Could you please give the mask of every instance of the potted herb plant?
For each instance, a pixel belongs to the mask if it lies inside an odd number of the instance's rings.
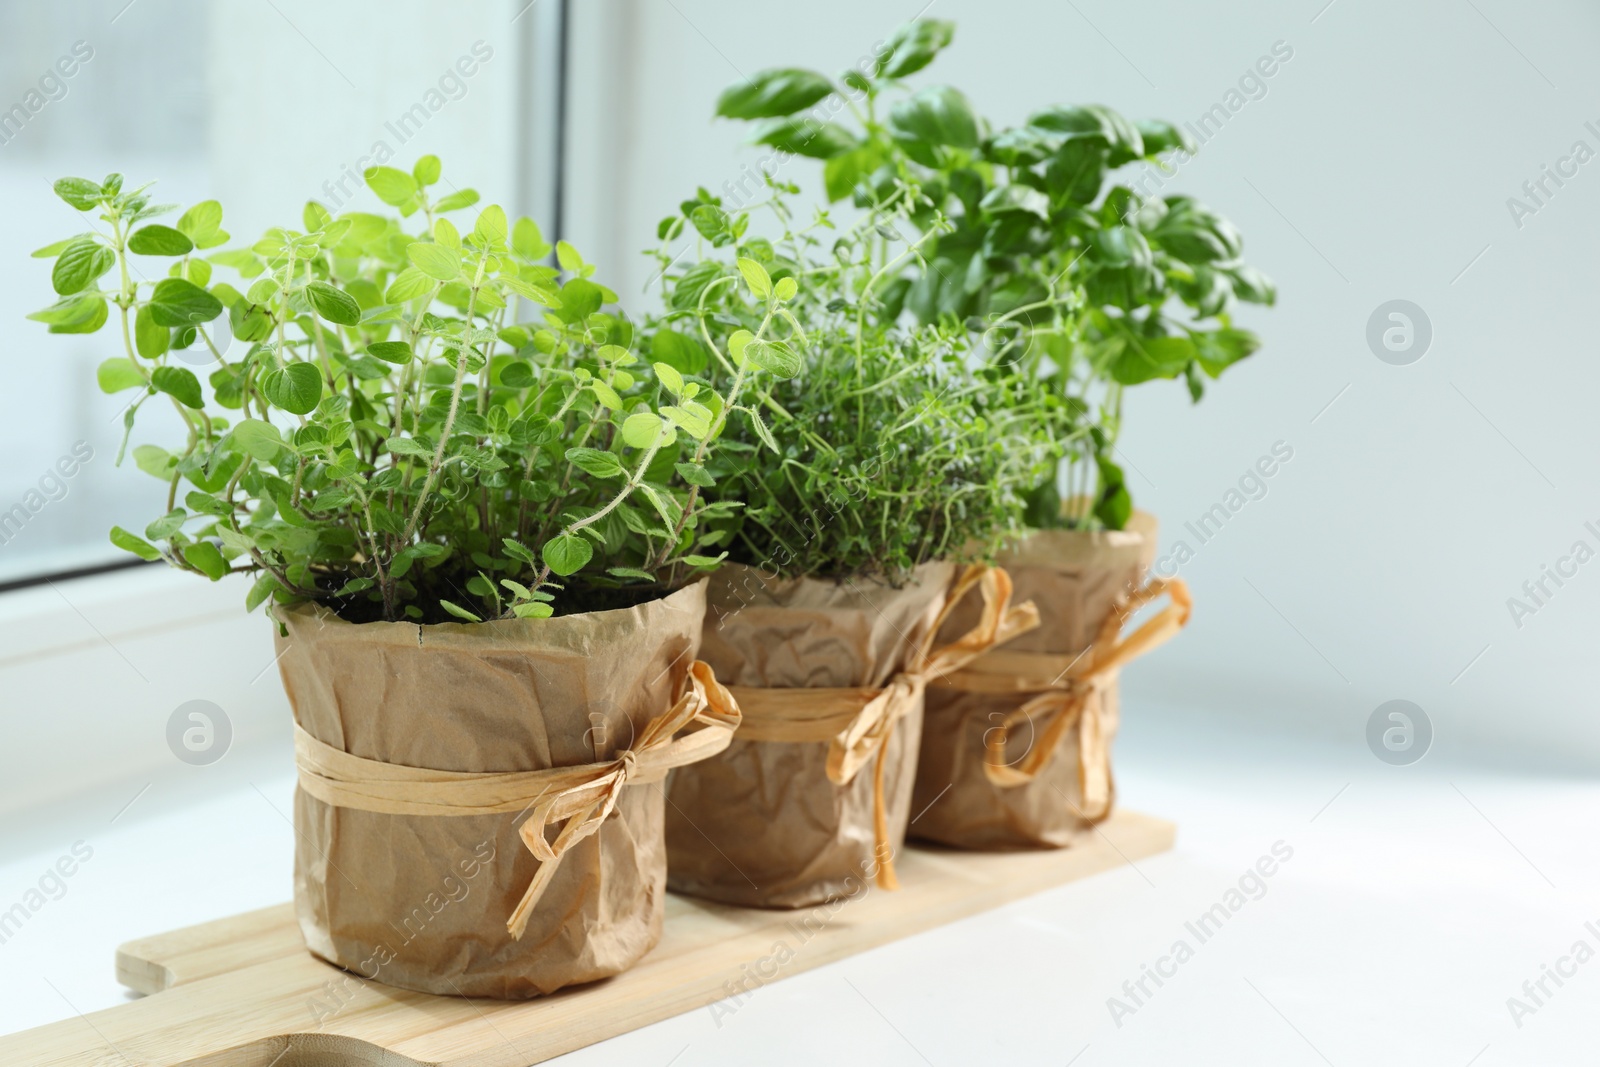
[[[925,69],[955,37],[951,22],[921,19],[898,29],[868,61],[837,79],[795,68],[762,72],[725,92],[717,107],[723,117],[754,122],[752,141],[821,161],[827,197],[869,212],[893,202],[909,203],[906,239],[920,244],[922,255],[899,260],[883,279],[878,314],[885,320],[940,324],[980,340],[990,360],[1065,408],[1054,424],[1061,468],[1035,472],[1023,487],[1031,532],[999,555],[1018,591],[1038,606],[1041,626],[935,686],[929,694],[916,799],[919,836],[967,848],[1061,845],[1111,810],[1110,744],[1117,726],[1116,671],[1128,658],[1171,636],[1189,618],[1188,592],[1179,580],[1144,580],[1155,552],[1156,520],[1136,511],[1115,451],[1126,388],[1159,379],[1182,379],[1196,402],[1208,381],[1257,350],[1259,341],[1230,318],[1237,302],[1273,304],[1272,283],[1240,259],[1242,242],[1234,226],[1190,197],[1164,194],[1164,187],[1196,147],[1182,129],[1164,121],[1132,122],[1104,106],[1047,107],[1015,127],[994,128],[952,86],[907,87],[904,79]],[[1117,636],[1134,608],[1170,592],[1169,605],[1127,640]],[[959,610],[948,624],[953,633],[967,621]],[[1135,178],[1122,168],[1137,162],[1147,169]]]
[[[966,332],[933,325],[905,328],[885,322],[878,303],[896,265],[920,250],[887,237],[906,216],[908,201],[879,205],[841,234],[824,213],[797,223],[787,202],[793,188],[769,181],[763,214],[775,236],[755,234],[750,211],[730,211],[703,190],[661,225],[664,315],[652,325],[652,352],[670,389],[682,370],[734,393],[755,366],[781,372],[730,421],[720,458],[708,466],[702,496],[745,506],[711,525],[727,561],[711,577],[702,654],[730,687],[745,714],[740,736],[722,753],[673,773],[668,789],[669,886],[678,891],[744,905],[799,907],[852,893],[870,883],[894,887],[893,861],[908,825],[925,685],[1032,623],[1030,609],[1012,609],[1004,572],[959,564],[982,556],[1020,516],[1023,502],[1010,488],[1028,482],[1054,446],[1015,391],[1015,378],[975,362]],[[935,641],[947,612],[970,593],[981,594],[984,608],[965,636]],[[686,231],[704,252],[674,265],[669,243]]]
[[[464,189],[437,196],[440,160],[426,155],[408,172],[382,165],[366,172],[367,185],[394,212],[338,214],[308,203],[300,229],[274,228],[253,244],[224,252],[223,208],[207,200],[169,224],[151,221],[173,211],[114,174],[102,181],[62,178],[55,191],[92,220],[86,233],[43,249],[59,301],[33,316],[57,333],[93,333],[114,317],[123,350],[99,365],[99,386],[126,398],[124,445],[148,407],[171,407],[182,429],[174,441],[133,447],[134,464],[165,485],[165,509],[141,534],[114,528],[116,546],[212,580],[250,575],[247,607],[271,605],[283,682],[296,716],[296,902],[310,950],[366,978],[433,993],[520,998],[620,972],[660,938],[665,877],[662,790],[640,787],[727,744],[739,712],[697,656],[705,601],[701,543],[734,501],[685,506],[718,454],[703,426],[675,424],[636,355],[634,328],[575,248],[547,245],[537,227]],[[707,383],[696,402],[714,409],[724,402]]]

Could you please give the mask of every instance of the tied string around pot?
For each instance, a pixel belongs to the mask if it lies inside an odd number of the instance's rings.
[[[1115,680],[1121,666],[1165,643],[1186,625],[1192,613],[1192,598],[1183,580],[1155,578],[1123,600],[1107,615],[1091,645],[1076,656],[996,650],[940,681],[940,685],[968,692],[999,693],[1039,693],[1007,715],[1000,726],[985,733],[985,775],[991,784],[1005,789],[1031,783],[1051,760],[1067,732],[1076,726],[1079,732],[1079,781],[1087,818],[1095,821],[1109,813],[1112,794],[1108,730],[1104,721],[1104,695]],[[1014,765],[1006,763],[1006,745],[1011,730],[1023,721],[1033,722],[1044,721],[1026,755]],[[1125,639],[1119,640],[1122,628],[1139,609],[1166,593],[1170,602]]]
[[[829,742],[826,772],[831,783],[847,786],[870,760],[874,762],[873,793],[877,870],[875,882],[884,889],[898,889],[890,845],[885,787],[888,741],[898,723],[920,706],[927,685],[1038,625],[1038,614],[1032,602],[1011,606],[1012,581],[1004,569],[975,565],[968,567],[949,592],[941,610],[903,669],[882,688],[784,688],[730,687],[744,714],[740,739],[776,742]],[[973,589],[980,589],[984,607],[978,624],[959,639],[936,650],[932,646],[940,628],[956,605]]]
[[[670,769],[707,758],[725,749],[742,720],[738,704],[706,663],[696,660],[689,668],[673,706],[649,722],[631,747],[605,762],[518,772],[455,772],[417,768],[362,758],[325,744],[295,725],[295,746],[300,785],[309,794],[332,806],[390,814],[434,816],[471,816],[531,812],[519,828],[519,836],[541,865],[506,924],[511,937],[521,939],[531,914],[566,854],[575,844],[598,831],[614,810],[623,786],[660,782]],[[553,841],[547,841],[547,829],[561,825]]]

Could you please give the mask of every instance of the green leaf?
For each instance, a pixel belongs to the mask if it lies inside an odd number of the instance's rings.
[[[504,211],[499,205],[491,205],[481,210],[474,227],[474,234],[490,248],[503,245],[508,235],[508,222]]]
[[[876,143],[870,143],[859,148],[843,153],[828,160],[824,168],[824,177],[826,192],[830,202],[836,202],[850,196],[863,181],[884,162],[883,150]]]
[[[1069,139],[1048,163],[1045,174],[1047,187],[1054,196],[1072,203],[1087,205],[1095,200],[1101,187],[1108,158],[1108,148],[1106,142],[1097,137]]]
[[[599,311],[603,304],[604,296],[599,285],[584,279],[575,278],[562,285],[560,292],[560,299],[562,310],[567,316],[575,321],[585,319]]]
[[[1229,366],[1249,356],[1260,348],[1260,339],[1249,331],[1227,328],[1208,332],[1201,332],[1193,335],[1199,364],[1208,376],[1216,379]]]
[[[31,258],[53,258],[59,255],[79,237],[69,237],[38,249],[29,254]]]
[[[1128,386],[1159,378],[1172,378],[1182,372],[1184,368],[1197,354],[1195,343],[1186,337],[1145,338],[1129,336],[1123,349],[1110,365],[1109,372],[1114,381]]]
[[[230,432],[235,447],[261,462],[271,462],[283,447],[282,434],[274,424],[259,419],[247,418],[235,425]]]
[[[623,405],[621,399],[612,387],[597,379],[593,379],[587,384],[601,405],[611,411],[620,411]]]
[[[161,556],[159,549],[123,528],[119,526],[113,526],[110,532],[110,540],[113,545],[123,550],[131,553],[146,561],[160,560]]]
[[[358,325],[361,320],[361,308],[354,298],[327,282],[314,281],[307,284],[307,295],[313,307],[322,318],[337,325],[350,326]]]
[[[770,145],[783,151],[810,158],[829,159],[859,147],[860,141],[836,123],[818,122],[809,118],[787,117],[768,120],[758,126],[749,143]]]
[[[253,611],[272,597],[275,592],[281,587],[274,576],[269,572],[260,575],[253,584],[246,597],[246,606],[247,614]]]
[[[459,231],[449,220],[441,218],[435,221],[432,228],[432,234],[435,242],[458,251],[463,247]]]
[[[438,604],[452,615],[472,623],[482,623],[483,619],[478,615],[447,600],[441,599]]]
[[[652,412],[639,412],[628,417],[622,425],[621,434],[625,444],[637,449],[648,449],[656,444],[665,429],[661,417]]]
[[[511,235],[511,247],[519,256],[532,261],[542,260],[551,252],[551,246],[545,242],[539,227],[532,219],[524,217],[518,219],[513,227]]]
[[[891,110],[889,122],[891,133],[899,140],[934,146],[946,146],[968,149],[978,147],[979,135],[976,116],[964,95],[952,87],[940,86],[923,89]]]
[[[217,546],[209,541],[199,541],[184,546],[181,550],[182,557],[188,564],[207,576],[211,581],[217,581],[228,574],[229,567]]]
[[[220,229],[224,211],[217,200],[207,200],[194,205],[181,216],[177,224],[177,230],[190,239],[196,248],[205,249],[217,246],[228,240],[228,235]]]
[[[442,165],[440,160],[436,155],[428,154],[419,158],[413,166],[412,175],[419,186],[428,186],[438,182],[442,174]]]
[[[750,409],[747,413],[751,419],[752,427],[760,441],[775,453],[782,455],[782,452],[766,424],[758,412]]]
[[[648,571],[635,568],[619,567],[608,567],[606,573],[613,576],[623,578],[632,578],[647,581],[655,581],[656,575]]]
[[[744,359],[754,366],[767,371],[780,378],[787,379],[797,377],[802,367],[802,360],[786,342],[752,339],[745,347],[742,354]]]
[[[575,573],[589,562],[593,554],[592,544],[587,539],[564,533],[545,543],[542,549],[541,554],[543,561],[554,574],[565,577]]]
[[[1224,270],[1233,281],[1233,292],[1242,301],[1270,306],[1275,303],[1276,291],[1274,284],[1267,276],[1255,268],[1241,264]]]
[[[423,441],[413,438],[391,437],[385,443],[386,450],[392,454],[425,457],[431,457],[435,451],[435,447]]]
[[[423,242],[415,242],[407,246],[407,255],[410,260],[423,274],[440,281],[450,282],[458,280],[461,274],[461,256],[459,252],[442,244]]]
[[[147,383],[132,360],[124,358],[110,358],[101,363],[97,369],[97,383],[103,392],[111,394],[132,388],[142,387]]]
[[[1035,215],[1044,220],[1048,220],[1050,211],[1050,200],[1046,194],[1030,186],[1015,183],[991,190],[979,204],[982,209],[996,215],[1013,212],[1021,212]]]
[[[707,352],[697,339],[662,326],[654,334],[651,341],[651,354],[654,361],[671,367],[682,374],[699,374],[707,367]]]
[[[410,345],[404,342],[396,341],[371,342],[367,348],[368,353],[378,359],[391,364],[402,365],[410,363],[413,357],[413,351]]]
[[[1131,497],[1126,488],[1124,474],[1120,467],[1105,458],[1097,458],[1099,481],[1095,514],[1109,529],[1119,530],[1124,528],[1133,511]]]
[[[391,206],[402,207],[414,199],[418,191],[417,182],[412,176],[395,168],[384,166],[375,166],[367,169],[364,173],[365,182],[383,202]]]
[[[170,538],[181,529],[189,517],[188,512],[182,508],[175,507],[162,517],[151,522],[145,530],[145,537],[153,542]]]
[[[149,305],[142,305],[136,313],[134,325],[134,333],[137,353],[147,359],[156,359],[167,351],[170,345],[171,333],[170,329],[155,323],[153,312]]]
[[[708,488],[714,488],[716,483],[712,477],[704,468],[687,463],[677,463],[674,468],[687,484]]]
[[[435,286],[434,280],[415,267],[408,267],[397,275],[384,294],[385,303],[400,304],[432,292]]]
[[[792,301],[798,292],[798,282],[792,277],[784,277],[776,282],[774,290],[777,299],[781,302]]]
[[[652,365],[657,378],[674,397],[679,396],[683,393],[684,383],[679,371],[670,365],[663,362],[657,362]]]
[[[323,381],[318,368],[313,364],[305,362],[292,362],[283,367],[270,370],[261,379],[262,393],[274,406],[294,414],[308,414],[315,410],[323,395]]]
[[[704,440],[711,430],[712,420],[709,411],[699,404],[689,402],[686,407],[668,406],[661,408],[661,413],[696,440]]]
[[[1035,114],[1028,119],[1028,125],[1077,138],[1087,138],[1102,141],[1110,150],[1112,166],[1117,166],[1144,154],[1143,140],[1138,128],[1117,112],[1101,105],[1083,105],[1079,106],[1053,106]]]
[[[145,444],[137,446],[132,450],[136,468],[162,481],[169,481],[177,460],[165,450],[157,446]]]
[[[59,179],[53,185],[53,189],[60,198],[79,211],[88,211],[98,204],[105,192],[99,184],[82,178],[68,177]]]
[[[548,308],[560,307],[560,296],[548,288],[530,283],[518,276],[508,272],[498,276],[495,280],[517,295]]]
[[[835,91],[833,83],[822,74],[809,70],[788,68],[761,71],[747,80],[724,91],[718,99],[715,112],[718,116],[740,119],[774,118],[790,115],[814,105]]]
[[[47,324],[51,333],[71,334],[96,332],[108,319],[108,307],[103,295],[97,290],[64,297],[48,308],[29,314],[27,319]]]
[[[151,224],[132,232],[128,240],[128,250],[136,254],[158,256],[183,256],[194,250],[195,243],[180,230],[160,224]]]
[[[733,241],[729,217],[720,207],[710,204],[703,204],[690,211],[690,221],[700,235],[719,248]]]
[[[710,557],[694,554],[686,555],[680,558],[681,562],[695,568],[711,568],[719,566],[722,561],[726,559],[728,554],[724,552],[715,557]]]
[[[91,285],[116,265],[116,254],[93,237],[81,237],[74,240],[60,253],[52,270],[52,284],[58,295],[67,296],[79,293]]]
[[[589,474],[601,478],[620,477],[626,473],[617,456],[613,453],[585,447],[574,447],[566,450],[565,457],[570,463]]]
[[[181,327],[209,322],[222,313],[223,305],[214,295],[186,280],[179,278],[166,278],[156,283],[149,304],[154,324],[168,327]]]
[[[150,384],[154,388],[173,397],[181,404],[192,409],[201,409],[204,405],[200,383],[195,375],[186,368],[167,365],[158,367],[152,372]]]
[[[480,197],[476,190],[467,188],[449,194],[439,200],[434,206],[434,210],[437,214],[472,206],[478,202]]]
[[[641,483],[638,488],[662,519],[669,529],[677,524],[679,516],[678,510],[674,505],[669,496],[647,483]]]
[[[888,78],[903,78],[926,67],[942,49],[949,46],[953,39],[956,24],[950,21],[931,19],[919,19],[901,26],[891,35],[875,66],[875,77]]]
[[[211,494],[198,491],[190,491],[186,497],[186,504],[189,509],[197,514],[221,516],[229,514],[232,509],[227,502]]]
[[[525,389],[534,385],[537,379],[532,364],[525,360],[515,360],[504,365],[499,374],[500,384],[513,389]]]
[[[761,300],[766,300],[771,292],[772,284],[769,274],[762,265],[754,260],[741,256],[737,261],[737,265],[740,272],[754,296]]]
[[[1179,149],[1192,154],[1198,150],[1198,145],[1187,131],[1168,122],[1157,120],[1141,120],[1134,123],[1140,133],[1143,144],[1143,154],[1147,157],[1154,157],[1174,149]]]

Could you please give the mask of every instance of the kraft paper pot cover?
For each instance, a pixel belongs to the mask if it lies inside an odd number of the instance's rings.
[[[873,766],[864,767],[847,785],[837,785],[827,776],[829,741],[762,741],[737,738],[716,757],[674,771],[668,783],[666,820],[670,886],[674,891],[744,906],[803,907],[856,892],[877,875]],[[726,565],[710,577],[702,656],[737,695],[741,689],[880,688],[890,681],[933,627],[956,569],[951,563],[921,565],[901,589],[864,580],[781,579],[744,565]],[[890,848],[899,849],[908,823],[921,717],[920,705],[888,734],[882,785]]]
[[[483,815],[402,814],[331,805],[310,794],[302,761],[302,786],[295,795],[295,894],[299,921],[311,952],[373,981],[436,994],[520,998],[621,973],[652,948],[661,935],[666,874],[661,783],[618,788],[615,808],[591,835],[576,841],[555,866],[519,940],[507,927],[541,865],[517,832],[535,795],[512,810]],[[703,581],[637,607],[547,619],[505,620],[476,624],[347,623],[323,608],[306,605],[280,612],[287,632],[277,637],[281,675],[300,729],[327,749],[382,763],[447,772],[546,772],[615,762],[685,690],[700,642],[706,595]]]
[[[928,690],[913,808],[920,813],[911,836],[954,847],[978,849],[1065,847],[1078,832],[1109,814],[1111,796],[1099,811],[1084,796],[1079,731],[1068,729],[1033,782],[1007,787],[996,786],[985,771],[986,743],[1007,717],[1027,702],[1034,692],[967,692],[948,684],[933,684]],[[1027,533],[1000,555],[998,562],[1012,576],[1017,600],[1031,599],[1039,612],[1040,626],[1008,643],[1000,652],[1046,654],[1072,663],[1090,644],[1119,599],[1140,588],[1157,551],[1157,522],[1153,516],[1137,510],[1123,531],[1038,530]],[[1107,766],[1088,769],[1110,781],[1109,754],[1120,717],[1115,677],[1093,695],[1084,713],[1097,721]],[[1005,762],[1015,764],[1040,740],[1039,731],[1025,722],[1006,732]],[[969,624],[975,608],[965,603],[955,608],[942,628],[941,639]]]

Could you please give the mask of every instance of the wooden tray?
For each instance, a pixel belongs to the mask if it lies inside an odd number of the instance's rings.
[[[752,992],[761,985],[1171,848],[1176,834],[1172,823],[1122,810],[1070,849],[999,854],[909,849],[896,860],[903,889],[893,893],[873,890],[842,903],[797,911],[746,910],[668,895],[663,942],[625,975],[530,1001],[510,1002],[437,997],[366,983],[307,954],[290,906],[286,904],[125,944],[117,953],[117,975],[129,987],[150,997],[0,1039],[0,1065],[33,1067],[135,1065],[144,1067],[309,1067],[356,1063],[376,1067],[523,1067],[717,1001]],[[339,1007],[319,1028],[312,1014],[312,1000]],[[780,940],[793,955],[779,967],[773,956]]]

